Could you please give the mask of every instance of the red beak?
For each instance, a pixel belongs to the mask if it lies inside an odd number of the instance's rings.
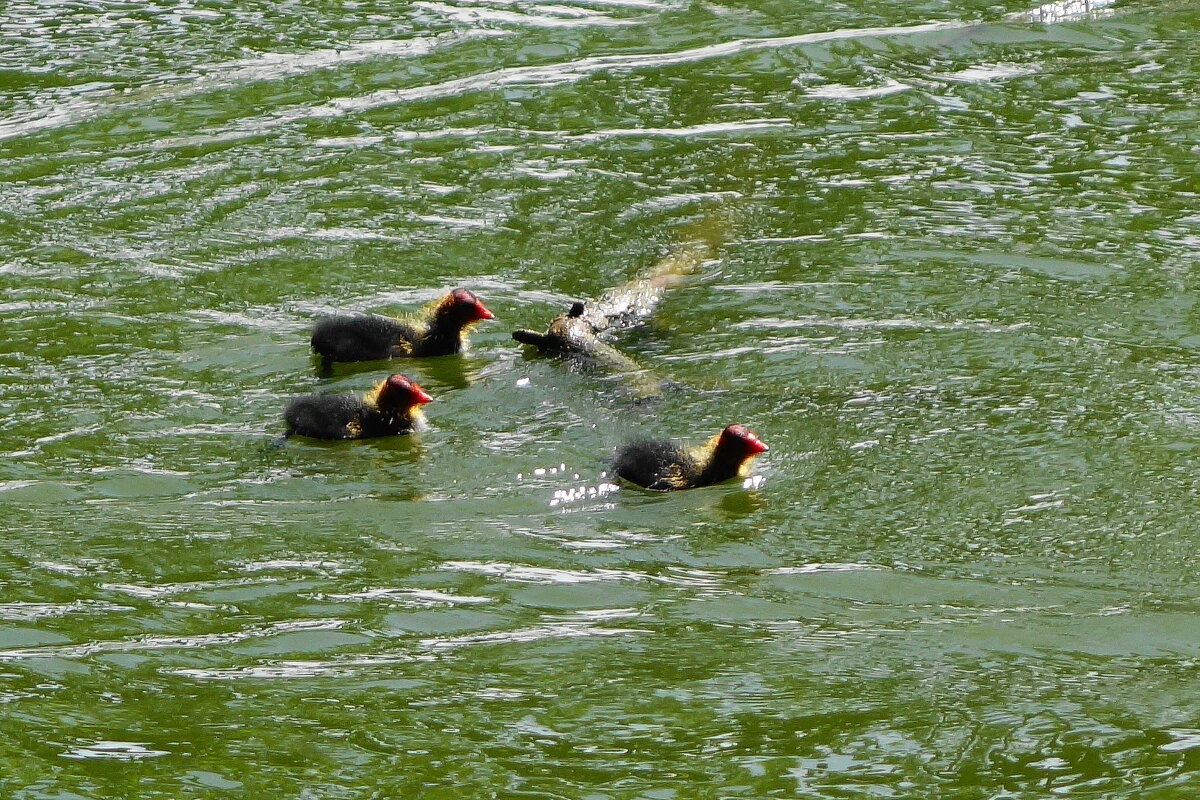
[[[731,425],[724,432],[725,435],[731,435],[736,437],[741,440],[748,455],[755,455],[759,453],[765,452],[770,448],[763,442],[751,431],[740,425]]]
[[[494,314],[489,310],[480,302],[476,300],[475,307],[475,313],[478,320],[489,320],[494,319]]]
[[[402,374],[397,373],[389,376],[383,389],[390,396],[395,398],[404,397],[411,401],[411,405],[420,405],[431,402],[433,398],[429,395],[414,381]]]

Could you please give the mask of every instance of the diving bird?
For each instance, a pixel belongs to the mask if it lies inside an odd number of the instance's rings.
[[[597,330],[592,320],[585,312],[585,302],[574,302],[568,311],[553,318],[545,333],[524,329],[512,332],[512,338],[520,343],[533,346],[543,353],[576,360],[583,364],[608,367],[612,369],[633,371],[638,369],[636,364],[613,347],[597,337]]]

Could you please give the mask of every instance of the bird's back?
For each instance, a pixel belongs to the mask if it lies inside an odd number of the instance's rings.
[[[327,317],[319,321],[314,328],[311,340],[312,349],[329,360],[343,362],[388,359],[402,354],[403,347],[396,346],[411,337],[408,326],[378,315],[356,315]]]
[[[635,484],[652,489],[678,489],[690,485],[696,471],[694,460],[685,450],[670,442],[664,441],[643,440],[630,443],[619,448],[614,457],[613,466],[617,475]]]
[[[363,413],[368,410],[358,398],[352,395],[305,395],[292,399],[286,407],[284,415],[288,428],[288,435],[299,435],[325,439],[341,439],[356,438],[360,431],[356,431]]]

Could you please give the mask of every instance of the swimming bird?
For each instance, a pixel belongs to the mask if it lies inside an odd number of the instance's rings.
[[[637,370],[637,364],[597,337],[597,329],[592,319],[585,311],[585,302],[574,302],[568,311],[553,318],[545,333],[524,329],[514,331],[511,336],[516,341],[533,346],[543,353],[576,360],[591,365],[602,365],[615,369]]]
[[[611,345],[599,338],[592,317],[587,313],[583,302],[574,302],[568,311],[553,318],[545,333],[524,329],[511,333],[514,340],[537,348],[542,354],[555,356],[566,360],[576,368],[586,369],[599,368],[619,374],[637,398],[644,399],[656,397],[662,394],[662,380],[641,368],[638,364]]]
[[[611,332],[643,323],[660,303],[668,290],[712,255],[712,248],[704,242],[696,241],[677,248],[629,282],[604,293],[595,300],[573,303],[568,311],[553,318],[545,334],[525,329],[514,331],[512,337],[519,342],[537,347],[542,353],[571,358],[585,357],[599,364],[617,369],[637,369],[636,365],[613,348],[596,338],[601,331]]]
[[[614,470],[618,476],[630,482],[648,489],[663,491],[692,488],[714,484],[744,474],[748,469],[749,461],[759,454],[768,450],[768,446],[742,425],[730,425],[699,447],[687,448],[665,440],[643,440],[630,443],[617,449],[613,462]]]
[[[322,356],[325,363],[375,360],[403,357],[427,357],[458,353],[468,346],[467,334],[470,327],[480,321],[494,319],[493,315],[471,291],[459,287],[427,306],[412,319],[398,320],[375,315],[334,316],[321,319],[314,327],[311,339],[312,349]]]
[[[306,395],[294,398],[286,406],[284,416],[288,427],[285,436],[298,435],[322,439],[358,439],[411,433],[423,425],[424,417],[419,406],[432,401],[431,397],[414,381],[402,374],[392,374],[361,397],[351,394],[327,395]]]
[[[555,316],[544,333],[526,329],[513,331],[512,339],[535,347],[543,354],[566,359],[573,367],[600,368],[620,375],[639,401],[652,399],[661,395],[666,384],[662,379],[647,371],[604,339],[615,333],[644,323],[663,300],[667,292],[714,255],[728,228],[727,215],[712,217],[696,228],[691,239],[667,253],[631,280],[586,302],[574,302],[566,313]]]

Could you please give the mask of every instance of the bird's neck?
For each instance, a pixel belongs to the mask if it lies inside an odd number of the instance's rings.
[[[740,474],[746,461],[744,450],[736,443],[724,442],[719,435],[709,440],[700,450],[697,454],[698,459],[702,465],[701,477],[709,483],[715,483],[723,481]]]
[[[424,331],[422,338],[427,342],[441,342],[445,343],[462,342],[467,326],[456,320],[443,317],[434,317]]]

